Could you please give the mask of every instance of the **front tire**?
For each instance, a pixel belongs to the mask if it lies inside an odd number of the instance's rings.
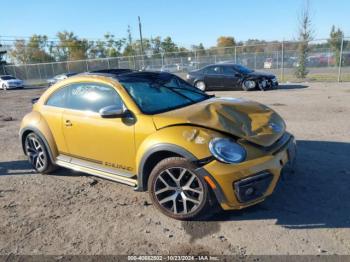
[[[25,150],[26,154],[28,157],[29,162],[35,170],[39,173],[49,173],[55,170],[56,166],[52,163],[46,147],[44,142],[43,141],[38,135],[34,133],[31,133],[26,136],[25,141]]]
[[[150,175],[148,182],[148,187],[151,199],[157,209],[167,216],[180,220],[187,220],[199,218],[206,213],[206,211],[214,201],[211,200],[211,195],[208,186],[202,176],[196,173],[195,168],[192,163],[183,158],[177,157],[171,157],[161,161],[155,166]]]
[[[202,91],[206,91],[206,85],[204,81],[198,81],[195,83],[195,87]]]

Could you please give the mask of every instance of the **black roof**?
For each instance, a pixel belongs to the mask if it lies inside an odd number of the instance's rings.
[[[123,74],[122,74],[115,76],[116,79],[120,81],[124,81],[128,80],[129,81],[133,79],[138,79],[138,80],[142,79],[149,80],[165,80],[170,78],[175,75],[167,72],[163,72],[145,71],[140,71],[138,72],[134,72]]]
[[[130,69],[123,69],[117,68],[119,69],[109,69],[95,70],[88,72],[91,73],[104,73],[117,75],[131,72],[134,72],[134,70]]]
[[[87,72],[80,74],[83,75],[95,75],[108,77],[116,79],[119,81],[133,81],[148,80],[167,80],[174,76],[173,74],[166,72],[143,71],[142,71],[133,71],[129,72],[116,74],[111,73],[95,72]]]

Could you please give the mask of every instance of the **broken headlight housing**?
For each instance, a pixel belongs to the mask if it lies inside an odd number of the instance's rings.
[[[209,144],[209,148],[214,157],[221,162],[229,164],[243,162],[246,157],[246,152],[244,148],[232,140],[228,138],[215,138],[211,140]]]

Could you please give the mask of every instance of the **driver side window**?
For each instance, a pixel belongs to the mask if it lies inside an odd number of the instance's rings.
[[[208,67],[206,70],[206,74],[210,74],[213,75],[218,74],[222,74],[222,67],[220,66],[210,66],[212,67]]]
[[[225,66],[223,69],[223,73],[226,75],[233,75],[237,74],[237,72],[233,67],[229,66]]]
[[[49,98],[46,103],[46,105],[56,107],[78,110],[85,111],[90,111],[98,113],[101,108],[112,105],[117,106],[122,108],[124,106],[122,101],[116,90],[109,86],[92,83],[80,83],[78,84],[74,84],[63,87],[54,92]]]

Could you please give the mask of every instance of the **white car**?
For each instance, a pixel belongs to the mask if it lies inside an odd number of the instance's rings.
[[[3,75],[1,76],[0,77],[0,88],[4,90],[6,90],[16,88],[24,88],[24,81],[21,80],[16,78],[11,75]]]
[[[264,63],[264,69],[272,69],[273,59],[271,58],[267,58]]]
[[[48,86],[50,86],[56,83],[72,76],[76,75],[78,73],[63,73],[65,74],[60,74],[55,76],[52,78],[47,80]]]
[[[169,65],[165,65],[161,67],[161,72],[165,72],[172,73],[178,72],[180,70],[179,65],[175,64],[167,64]]]

